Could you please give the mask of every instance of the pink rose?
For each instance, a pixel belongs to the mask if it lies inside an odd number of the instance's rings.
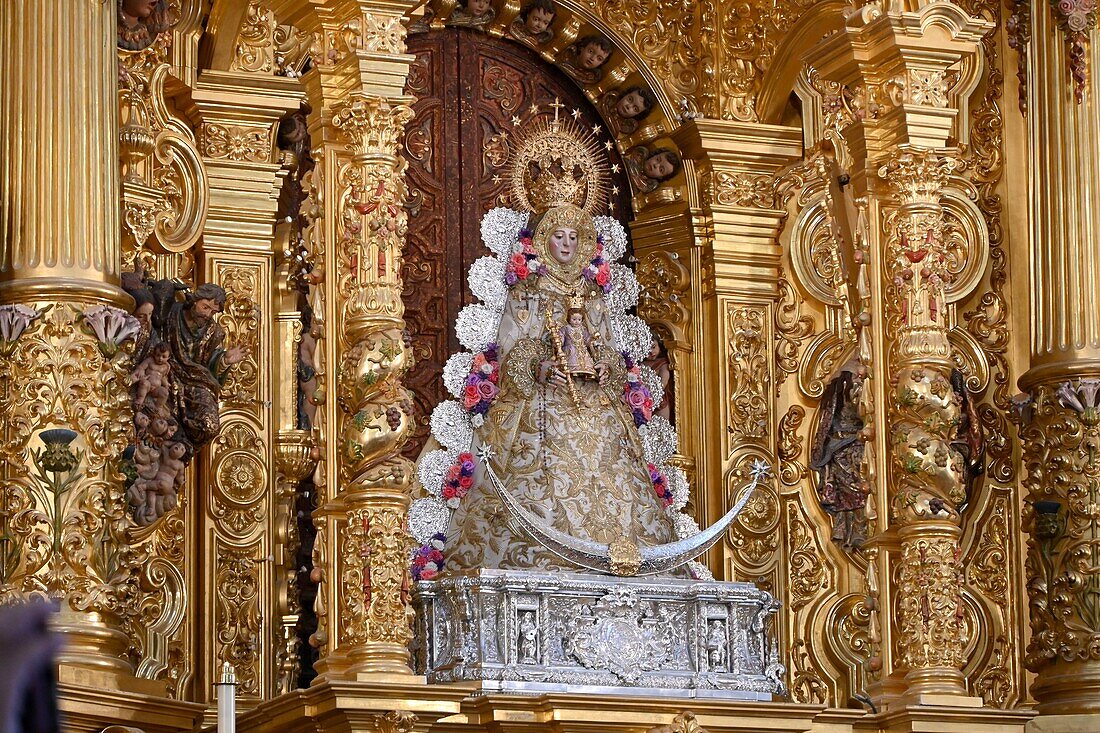
[[[491,380],[484,380],[478,384],[476,390],[481,400],[490,401],[496,397],[499,391],[498,387]]]
[[[463,402],[464,406],[467,410],[471,410],[480,402],[480,398],[478,394],[478,388],[471,385],[467,385],[464,392]]]
[[[420,574],[420,579],[425,580],[431,580],[435,578],[438,571],[434,570],[428,570],[424,569]]]
[[[523,254],[516,253],[511,256],[509,265],[514,269],[518,269],[520,267],[526,267],[526,259]]]
[[[630,406],[635,409],[641,409],[644,407],[645,399],[645,394],[640,390],[631,390],[627,396],[627,401]]]
[[[601,270],[595,275],[595,280],[598,285],[602,287],[607,285],[609,281],[609,273],[605,272]]]
[[[485,366],[487,362],[483,353],[479,353],[474,356],[471,368],[471,372],[475,372],[480,371],[483,366]]]

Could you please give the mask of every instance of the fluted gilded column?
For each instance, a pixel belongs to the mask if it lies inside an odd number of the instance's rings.
[[[332,0],[316,4],[316,13],[300,17],[303,29],[320,18],[313,69],[303,77],[311,107],[309,124],[316,164],[308,185],[313,223],[307,237],[315,275],[324,277],[315,300],[324,300],[320,343],[324,405],[322,462],[315,522],[319,528],[313,557],[321,579],[316,609],[320,625],[314,639],[322,654],[317,666],[320,680],[381,678],[396,679],[409,676],[408,557],[411,541],[404,524],[415,470],[399,453],[413,421],[411,398],[400,382],[412,359],[404,338],[401,263],[406,227],[404,163],[398,150],[406,122],[412,117],[411,100],[402,94],[411,57],[405,54],[403,15],[415,2]]]
[[[856,109],[855,121],[842,132],[852,158],[850,183],[856,196],[866,197],[869,224],[863,234],[870,255],[871,301],[867,317],[874,350],[874,382],[882,392],[874,399],[885,406],[885,430],[873,437],[877,454],[886,456],[887,481],[881,503],[890,509],[867,546],[875,550],[878,577],[893,581],[880,594],[882,681],[872,694],[882,702],[981,706],[981,700],[967,696],[962,670],[968,630],[963,621],[960,510],[966,499],[962,457],[950,446],[960,413],[950,382],[953,361],[946,317],[947,243],[942,196],[959,157],[947,144],[967,122],[958,115],[976,81],[978,42],[989,26],[948,3],[933,3],[911,12],[882,11],[872,4],[849,16],[842,31],[823,40],[805,58],[824,78],[842,85]],[[962,69],[959,81],[951,81],[948,69]]]
[[[1030,536],[1026,566],[1032,635],[1026,654],[1027,667],[1038,674],[1032,689],[1045,725],[1049,714],[1067,723],[1066,729],[1084,730],[1095,726],[1095,719],[1080,718],[1074,729],[1073,716],[1100,713],[1100,405],[1100,305],[1096,296],[1100,273],[1100,120],[1097,110],[1097,31],[1085,23],[1078,34],[1067,35],[1065,21],[1056,4],[1034,3],[1031,7],[1030,73],[1028,115],[1032,200],[1031,369],[1019,380],[1030,399],[1021,405],[1026,497],[1025,519]],[[1069,53],[1079,43],[1079,54]]]
[[[118,459],[128,442],[129,418],[126,342],[136,324],[123,309],[130,300],[118,286],[120,263],[118,213],[119,188],[114,3],[75,1],[43,3],[32,0],[0,2],[0,153],[0,355],[4,363],[0,383],[0,603],[38,595],[61,601],[58,625],[69,639],[61,658],[63,666],[82,667],[85,683],[91,670],[126,675],[133,671],[126,657],[128,641],[123,629],[135,595],[127,545],[127,519]]]

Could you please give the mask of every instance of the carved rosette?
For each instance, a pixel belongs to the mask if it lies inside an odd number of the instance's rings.
[[[1058,697],[1060,692],[1080,693],[1083,688],[1098,689],[1100,681],[1094,666],[1100,659],[1100,466],[1100,378],[1081,378],[1055,385],[1040,385],[1034,389],[1021,429],[1029,510],[1025,515],[1029,535],[1026,566],[1032,634],[1025,658],[1027,668],[1040,674],[1034,693],[1041,701]],[[1096,712],[1092,709],[1072,712]]]

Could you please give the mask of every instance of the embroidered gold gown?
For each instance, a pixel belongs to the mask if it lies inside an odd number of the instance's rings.
[[[604,388],[593,380],[574,380],[574,390],[537,383],[538,362],[555,356],[544,317],[548,307],[556,324],[564,325],[570,293],[584,293],[588,326],[604,345],[614,344],[603,296],[583,279],[564,284],[543,278],[537,289],[520,286],[511,291],[501,321],[497,341],[501,362],[501,391],[474,437],[474,451],[486,444],[494,450],[494,470],[517,501],[542,522],[576,538],[608,543],[625,536],[638,544],[655,545],[673,541],[672,522],[654,491],[638,433],[628,407],[621,400],[625,370],[622,356],[610,346],[603,348],[610,372]],[[507,512],[479,465],[474,486],[452,516],[448,530],[448,572],[481,568],[577,570],[510,525]]]

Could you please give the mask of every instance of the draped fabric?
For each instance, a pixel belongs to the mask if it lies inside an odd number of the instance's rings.
[[[673,540],[672,523],[654,492],[637,429],[629,411],[620,398],[625,370],[621,354],[616,353],[604,299],[581,279],[567,285],[544,280],[538,289],[513,288],[502,317],[497,343],[501,361],[501,391],[480,428],[476,430],[474,445],[492,447],[494,469],[512,495],[538,520],[576,538],[608,543],[623,536],[639,544],[656,545]],[[452,516],[448,536],[448,570],[487,568],[576,570],[508,524],[508,513],[479,468],[473,488]],[[575,380],[573,389],[538,384],[536,377],[539,362],[555,354],[545,328],[547,308],[558,325],[564,324],[572,291],[585,292],[586,324],[605,346],[603,359],[610,365],[610,375],[602,389],[594,380]]]

